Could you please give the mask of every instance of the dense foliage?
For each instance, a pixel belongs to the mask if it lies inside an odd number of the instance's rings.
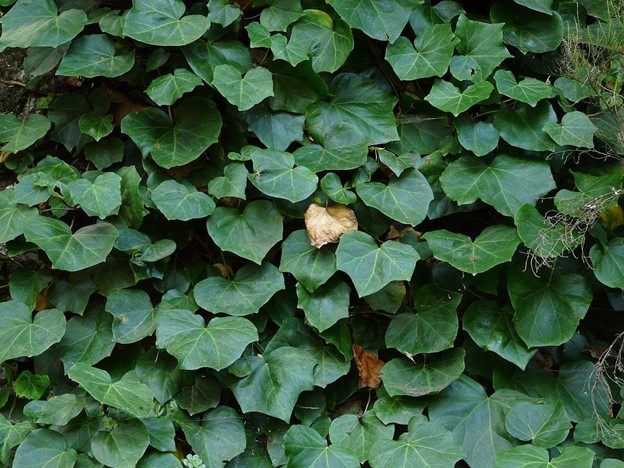
[[[622,194],[624,46],[624,13],[618,0],[497,0],[474,2],[422,0],[127,0],[2,0],[0,51],[25,50],[23,88],[37,98],[32,108],[0,115],[0,158],[5,189],[0,194],[1,290],[0,321],[0,464],[19,467],[221,467],[313,467],[515,466],[624,467],[623,357],[624,217],[618,202]]]

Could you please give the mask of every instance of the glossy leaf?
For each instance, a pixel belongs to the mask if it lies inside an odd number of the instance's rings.
[[[513,406],[506,418],[505,423],[506,428],[511,435],[525,442],[530,441],[537,446],[546,448],[550,448],[559,444],[565,440],[572,426],[561,403],[545,402],[521,402]]]
[[[503,29],[505,42],[517,48],[523,53],[541,53],[555,50],[563,40],[564,24],[560,15],[555,11],[548,15],[523,8],[513,4],[504,6],[497,4],[492,6],[490,14],[493,21],[506,24]]]
[[[74,202],[80,205],[81,209],[87,214],[91,216],[96,216],[103,219],[113,214],[117,214],[119,208],[122,202],[121,195],[121,177],[114,173],[108,172],[97,176],[93,181],[84,178],[73,181],[67,186],[70,194]]]
[[[584,113],[577,111],[565,113],[560,124],[552,122],[548,122],[544,125],[543,129],[558,145],[563,146],[567,145],[576,147],[589,148],[594,148],[593,137],[598,129]]]
[[[26,206],[22,206],[11,203],[15,193],[13,190],[5,189],[0,194],[0,242],[6,242],[12,240],[23,233],[24,229],[30,218],[37,216],[37,210]]]
[[[15,153],[29,147],[45,135],[46,135],[51,126],[50,122],[45,116],[37,114],[30,115],[25,121],[21,121],[15,116],[11,114],[0,114],[0,141],[5,143],[0,149],[6,152]]]
[[[113,428],[109,431],[103,430],[98,431],[94,436],[91,442],[91,449],[95,458],[100,462],[110,466],[131,466],[135,465],[143,455],[149,444],[149,435],[148,431],[141,421],[133,418],[132,420],[119,422],[117,426]]]
[[[63,58],[56,72],[57,75],[66,76],[82,76],[86,78],[92,78],[98,76],[102,76],[112,78],[122,75],[127,72],[133,67],[135,60],[134,52],[124,53],[118,53],[115,42],[108,36],[103,34],[84,35],[72,42],[68,52]]]
[[[236,106],[241,111],[247,110],[264,100],[266,98],[274,95],[272,76],[270,71],[262,67],[253,68],[242,75],[240,71],[234,66],[225,64],[216,66],[211,84],[232,104]]]
[[[126,344],[133,343],[139,341],[153,333],[156,327],[152,305],[149,295],[145,291],[137,289],[124,289],[112,293],[108,296],[105,309],[114,317],[112,328],[114,340],[119,343]]]
[[[550,459],[548,451],[546,449],[532,445],[522,445],[499,455],[499,460],[496,466],[502,468],[517,468],[529,466],[537,468],[563,468],[573,466],[580,468],[592,468],[595,455],[589,448],[576,446],[564,446],[559,455]]]
[[[52,466],[60,468],[69,468],[73,467],[78,453],[73,449],[69,447],[62,434],[48,429],[39,429],[30,433],[17,449],[13,463],[14,466],[18,466],[26,468],[45,467]]]
[[[282,244],[282,254],[279,269],[282,272],[290,272],[309,292],[313,293],[316,289],[327,281],[336,271],[336,258],[334,253],[330,250],[326,248],[322,249],[318,249],[312,246],[305,230],[298,230],[289,235]]]
[[[314,428],[301,425],[294,425],[288,431],[284,437],[285,450],[291,461],[296,466],[302,466],[318,468],[330,468],[335,466],[339,466],[347,468],[356,468],[360,466],[358,458],[351,452],[336,444],[332,444],[328,446],[327,442]]]
[[[310,324],[320,332],[329,328],[341,319],[349,316],[349,299],[350,289],[347,284],[341,281],[331,281],[312,292],[310,292],[300,284],[297,285],[298,307],[304,311],[306,318]]]
[[[235,67],[239,72],[243,73],[252,68],[251,56],[248,49],[240,42],[227,39],[223,39],[212,42],[196,41],[182,49],[188,63],[195,74],[207,83],[211,84],[214,74],[214,70],[217,66],[226,64]]]
[[[169,220],[178,220],[187,221],[191,219],[205,218],[212,214],[215,208],[215,202],[207,195],[198,191],[191,185],[187,183],[179,183],[173,180],[169,180],[161,183],[152,192],[152,200],[156,206],[165,216]]]
[[[329,430],[329,436],[333,444],[343,448],[347,451],[355,454],[361,463],[367,462],[373,450],[373,446],[376,442],[381,441],[387,442],[391,441],[394,435],[394,425],[384,425],[375,415],[373,411],[368,411],[360,418],[353,414],[342,415],[332,421]]]
[[[450,112],[456,117],[474,105],[488,98],[493,90],[493,85],[486,81],[481,82],[468,86],[465,90],[461,91],[453,84],[444,80],[436,80],[429,94],[424,98],[435,107],[446,112]]]
[[[246,117],[249,128],[267,148],[275,149],[281,151],[286,150],[293,142],[303,140],[303,130],[305,118],[303,115],[295,115],[285,112],[277,112],[269,110],[266,106],[260,105],[253,108],[246,112]]]
[[[501,136],[507,143],[520,148],[533,151],[553,151],[555,148],[555,144],[549,136],[543,129],[549,123],[553,123],[557,120],[556,115],[551,105],[546,101],[541,101],[534,107],[524,104],[517,105],[513,111],[509,108],[505,108],[496,113],[494,120],[494,124],[499,131]]]
[[[208,188],[208,192],[216,198],[232,197],[246,199],[245,190],[247,182],[247,177],[248,171],[243,163],[233,162],[225,166],[222,177],[216,177],[209,182]]]
[[[553,93],[553,89],[551,85],[533,78],[525,78],[521,81],[517,82],[515,77],[511,71],[500,69],[494,75],[496,85],[498,92],[515,100],[526,103],[533,107],[541,100],[551,97]]]
[[[148,96],[158,105],[172,105],[184,94],[190,92],[198,86],[202,85],[201,79],[193,73],[183,68],[177,68],[173,74],[171,73],[158,77],[152,81],[145,91]]]
[[[595,244],[590,250],[590,258],[592,262],[593,270],[594,274],[599,281],[607,286],[615,288],[624,288],[624,239],[619,237],[612,240],[606,245]]]
[[[497,128],[490,122],[473,122],[468,116],[462,115],[457,118],[454,122],[460,144],[466,149],[472,152],[477,156],[484,156],[492,151],[498,146],[500,134]]]
[[[347,205],[355,203],[357,199],[356,195],[343,186],[339,176],[335,173],[328,173],[321,179],[320,184],[323,191],[329,198],[337,203]]]

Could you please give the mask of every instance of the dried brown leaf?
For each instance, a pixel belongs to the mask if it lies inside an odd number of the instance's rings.
[[[346,206],[342,205],[337,205],[325,208],[315,204],[311,204],[308,208],[304,216],[306,228],[311,245],[318,248],[328,243],[336,243],[344,233],[351,231],[356,231],[358,227],[357,219],[354,212]]]
[[[385,363],[370,352],[365,352],[361,346],[357,344],[353,344],[352,347],[355,361],[359,376],[359,381],[358,388],[368,387],[373,389],[377,389],[381,382],[380,373]]]

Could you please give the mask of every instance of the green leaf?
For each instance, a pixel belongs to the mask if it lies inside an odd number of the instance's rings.
[[[252,368],[249,374],[232,385],[232,391],[243,413],[257,412],[280,419],[286,422],[290,420],[291,414],[300,393],[304,391],[312,390],[314,386],[313,370],[316,364],[313,360],[309,359],[309,355],[306,351],[287,346],[282,346],[269,353],[265,353],[263,357],[253,356],[246,358],[247,363]],[[265,390],[259,393],[259,387]]]
[[[173,180],[168,180],[158,185],[152,192],[151,196],[152,200],[156,206],[165,216],[169,220],[179,220],[186,221],[199,218],[205,218],[212,214],[215,208],[215,203],[209,196],[196,190],[194,186],[188,183],[179,183]]]
[[[543,272],[541,277],[535,277],[531,271],[523,272],[518,266],[510,270],[508,276],[508,292],[515,311],[514,322],[515,327],[523,341],[530,347],[558,345],[566,342],[573,336],[580,321],[586,314],[593,297],[592,290],[584,277],[576,274],[560,274],[552,272]]]
[[[98,141],[108,135],[113,131],[112,115],[100,116],[91,113],[81,115],[79,122],[79,127],[81,132],[92,137],[97,141]]]
[[[570,445],[563,447],[560,454],[549,461],[549,453],[546,449],[532,445],[521,445],[499,455],[499,459],[497,464],[497,468],[519,468],[528,466],[538,468],[565,468],[573,466],[576,468],[591,468],[596,454],[588,448]]]
[[[54,283],[47,292],[47,298],[54,307],[64,312],[71,312],[75,314],[82,315],[86,309],[90,296],[97,289],[94,283],[86,279],[81,275],[74,277],[70,277],[70,281],[59,281]]]
[[[275,149],[281,151],[286,150],[293,142],[303,140],[303,130],[305,118],[303,115],[295,115],[285,112],[278,112],[270,111],[267,107],[262,105],[253,108],[246,112],[245,116],[248,123],[249,130],[253,132],[267,148]]]
[[[593,270],[594,274],[599,281],[608,287],[617,288],[624,288],[624,239],[619,237],[609,241],[608,245],[594,244],[590,250],[590,258],[592,262]]]
[[[414,226],[419,224],[425,219],[430,203],[434,198],[433,193],[426,178],[416,169],[407,169],[398,177],[392,177],[387,185],[379,182],[369,182],[358,185],[356,189],[357,193],[365,204],[377,209],[388,216],[397,221]]]
[[[76,204],[79,204],[81,209],[90,216],[98,216],[101,220],[117,212],[122,202],[121,195],[121,177],[114,173],[108,172],[97,176],[93,181],[84,178],[73,181],[67,185],[71,197]]]
[[[437,24],[431,25],[420,31],[412,45],[406,37],[400,37],[392,44],[387,46],[385,57],[401,80],[415,80],[434,76],[439,77],[443,76],[447,71],[456,45],[459,41],[454,35],[449,24]]]
[[[25,225],[28,224],[29,220],[37,216],[37,209],[11,203],[16,191],[9,189],[4,189],[0,194],[0,243],[5,243],[16,238],[23,233]]]
[[[475,275],[489,270],[495,266],[510,261],[520,241],[515,228],[502,225],[488,226],[473,242],[468,236],[444,230],[431,231],[424,234],[423,239],[427,240],[429,248],[433,251],[433,256],[439,260],[446,261],[459,270]]]
[[[409,421],[408,431],[400,435],[398,441],[377,439],[371,448],[370,464],[372,468],[393,467],[399,467],[406,468],[412,466],[417,459],[420,465],[429,467],[440,466],[452,466],[464,456],[463,450],[453,438],[453,434],[443,427],[428,420],[423,416],[416,416]]]
[[[481,82],[468,86],[464,91],[460,91],[457,87],[450,82],[437,79],[432,87],[430,93],[424,98],[435,107],[446,112],[450,112],[456,117],[467,110],[474,105],[488,98],[494,88],[492,84],[486,81]]]
[[[41,408],[40,414],[37,420],[37,424],[46,424],[62,426],[68,424],[70,420],[77,416],[84,408],[84,397],[78,397],[72,393],[68,393],[61,395],[52,397],[45,401]]]
[[[245,192],[247,181],[247,176],[248,172],[244,164],[245,163],[233,162],[228,164],[227,164],[223,170],[223,176],[212,179],[208,185],[208,192],[215,197],[219,199],[227,197],[232,197],[244,199],[246,198]]]
[[[182,49],[186,59],[195,74],[207,83],[211,83],[214,75],[214,68],[219,65],[226,64],[233,66],[240,72],[243,73],[252,68],[252,63],[249,49],[240,42],[226,39],[222,39],[217,41],[211,42],[197,41]]]
[[[457,131],[458,139],[461,145],[466,149],[472,152],[477,156],[483,156],[494,150],[498,145],[500,135],[498,129],[490,122],[473,122],[468,115],[464,114],[455,119],[454,124]]]
[[[34,271],[22,269],[18,269],[11,273],[8,284],[11,298],[24,304],[31,309],[35,309],[38,296],[43,289],[47,287],[52,279],[52,276],[46,270]]]
[[[94,398],[102,404],[114,407],[125,411],[139,418],[148,416],[153,403],[153,395],[148,387],[139,381],[134,371],[128,372],[117,381],[113,382],[109,373],[104,370],[93,367],[84,362],[77,362],[67,372],[68,377],[79,384]]]
[[[175,401],[179,406],[187,411],[192,416],[215,407],[219,404],[221,394],[221,390],[218,384],[212,376],[197,375],[193,384],[182,388],[175,396]]]
[[[40,216],[30,220],[23,230],[27,240],[36,244],[45,251],[52,262],[53,268],[68,271],[78,271],[103,262],[112,249],[114,242],[118,235],[117,229],[109,223],[102,223],[85,226],[73,234],[68,226],[61,221],[51,218]]]
[[[57,7],[53,0],[18,0],[2,19],[2,35],[0,39],[0,51],[8,47],[19,47],[23,48],[37,46],[56,47],[69,41],[82,31],[87,22],[87,16],[83,10],[77,9],[70,9],[59,14]]]
[[[529,52],[536,53],[543,53],[557,49],[563,38],[564,24],[560,15],[555,10],[550,14],[544,14],[511,4],[506,5],[494,4],[490,11],[491,21],[504,24],[503,33],[505,43],[512,45],[525,54]]]
[[[135,466],[139,460],[143,455],[149,444],[149,435],[148,431],[141,421],[135,419],[130,420],[121,421],[111,430],[99,430],[93,437],[91,444],[91,448],[93,455],[99,462],[109,466]]]
[[[341,319],[349,316],[349,301],[350,289],[348,285],[342,281],[331,281],[320,287],[313,292],[309,292],[306,288],[299,283],[297,285],[298,307],[304,311],[307,321],[320,332],[329,328]]]
[[[479,300],[472,303],[466,310],[463,317],[463,328],[482,349],[493,352],[524,370],[529,361],[535,353],[535,349],[530,351],[517,334],[512,321],[513,311],[507,306],[501,308],[496,303],[486,300]]]
[[[594,148],[593,137],[598,129],[583,112],[574,111],[565,114],[562,119],[561,124],[550,122],[545,123],[543,129],[558,145],[563,146],[567,145],[585,148]]]
[[[205,367],[220,370],[230,365],[240,357],[242,353],[249,344],[258,340],[257,330],[251,322],[241,317],[215,317],[206,325],[202,317],[185,310],[173,309],[160,312],[157,319],[157,347],[166,350],[179,360],[179,368],[189,370],[199,369]]]
[[[341,181],[338,175],[332,172],[325,175],[321,180],[320,185],[324,193],[332,200],[338,203],[346,205],[355,203],[357,199],[356,195],[343,186]]]
[[[236,4],[232,5],[226,0],[210,0],[208,7],[209,12],[207,17],[210,22],[219,24],[226,28],[241,16],[241,10]]]
[[[394,423],[404,425],[408,425],[409,421],[415,416],[422,415],[425,405],[422,401],[416,398],[402,396],[390,397],[382,386],[377,391],[378,399],[375,403],[373,409],[378,418],[386,425]]]
[[[17,449],[13,462],[13,466],[17,467],[32,468],[50,467],[63,468],[72,468],[76,462],[77,453],[74,449],[70,448],[62,434],[48,429],[39,429],[30,433]]]
[[[215,66],[213,77],[211,84],[232,104],[237,106],[240,111],[248,110],[266,98],[274,95],[272,76],[271,72],[265,68],[261,67],[256,67],[249,70],[242,75],[242,72],[234,66],[224,64]]]
[[[127,72],[133,67],[135,60],[135,55],[133,51],[128,53],[119,53],[117,49],[118,44],[105,34],[84,35],[72,42],[68,52],[63,58],[57,70],[55,75],[66,76],[82,76],[86,78],[101,76],[112,78],[122,75]]]
[[[31,114],[25,121],[21,121],[15,116],[11,114],[0,114],[0,142],[5,142],[6,144],[0,148],[4,152],[16,153],[29,147],[42,137],[46,135],[51,126],[50,122],[45,116],[37,114]]]
[[[571,234],[567,233],[564,225],[553,225],[541,215],[535,207],[531,205],[523,205],[514,215],[517,228],[518,234],[524,244],[537,256],[544,259],[550,259],[558,257],[569,247],[575,247],[584,238],[573,231]]]
[[[511,55],[503,44],[503,24],[491,24],[470,20],[462,13],[458,19],[454,35],[461,41],[455,46],[460,55],[454,56],[451,60],[450,71],[453,76],[460,81],[467,80],[478,82],[484,81],[500,63]]]
[[[139,341],[153,333],[156,327],[152,305],[149,295],[145,291],[137,289],[125,289],[112,292],[107,298],[106,307],[106,311],[112,315],[114,319],[112,327],[113,334],[113,338],[117,343],[128,344]]]
[[[189,97],[176,107],[173,121],[166,113],[159,109],[150,107],[136,113],[129,114],[122,120],[121,130],[133,140],[141,150],[143,156],[150,154],[158,165],[165,168],[169,168],[186,164],[198,158],[207,148],[218,140],[222,124],[221,117],[213,102],[201,97]]]
[[[339,18],[334,21],[325,11],[312,9],[306,9],[303,13],[303,17],[293,24],[289,44],[296,44],[304,52],[312,56],[312,67],[315,72],[334,72],[343,65],[353,48],[354,42],[351,29],[348,24]]]
[[[202,81],[198,76],[184,68],[177,68],[173,74],[169,73],[154,79],[146,89],[145,92],[154,102],[160,106],[173,104],[184,94],[190,92],[198,86],[202,86]]]
[[[286,31],[287,27],[301,17],[303,14],[302,8],[300,2],[296,0],[272,0],[268,2],[270,6],[263,9],[260,15],[260,24],[265,27],[270,31]]]
[[[343,448],[348,452],[355,454],[361,463],[365,462],[369,459],[373,446],[377,442],[386,442],[391,441],[394,435],[394,425],[384,425],[372,411],[367,411],[362,417],[352,414],[348,414],[340,416],[332,420],[329,430],[329,436],[333,445]]]
[[[3,325],[0,334],[0,362],[19,357],[40,355],[51,346],[61,340],[66,328],[66,322],[62,312],[55,309],[46,310],[36,313],[33,319],[31,311],[25,304],[12,300],[0,303],[0,321]]]
[[[293,153],[296,163],[306,167],[315,172],[330,170],[341,170],[354,169],[365,164],[368,152],[367,138],[356,128],[349,124],[339,123],[322,136],[318,144],[308,144],[299,148]]]
[[[553,0],[514,0],[514,2],[527,8],[543,13],[550,15],[552,12],[552,6]]]
[[[457,307],[462,295],[441,290],[430,282],[421,288],[415,293],[415,305],[416,313],[403,313],[392,319],[386,331],[385,341],[388,348],[394,348],[403,353],[412,355],[422,353],[430,353],[439,352],[452,347],[458,331]]]
[[[32,400],[38,400],[50,385],[50,379],[48,375],[34,374],[27,370],[23,370],[14,382],[15,388],[15,393],[18,397],[31,399]]]
[[[399,139],[393,109],[397,99],[379,88],[372,80],[350,73],[344,73],[336,76],[331,83],[330,92],[332,98],[330,102],[318,102],[310,106],[306,115],[306,127],[316,141],[326,141],[333,129],[337,124],[345,122],[360,130],[368,140],[368,144],[380,144]]]
[[[291,153],[253,147],[248,153],[253,161],[254,174],[248,174],[248,178],[255,187],[265,194],[273,197],[282,198],[294,203],[306,199],[316,190],[318,183],[318,177],[309,169],[303,166],[295,167],[295,158]]]
[[[140,381],[147,385],[153,393],[157,401],[162,404],[166,403],[181,391],[184,385],[193,383],[193,374],[178,368],[178,361],[173,357],[166,353],[161,353],[154,348],[151,348],[140,356],[136,363],[135,370]]]
[[[374,239],[365,233],[357,231],[352,231],[345,234],[341,237],[336,253],[337,268],[347,273],[352,280],[360,297],[369,295],[379,290],[392,281],[410,280],[419,256],[417,252],[411,247],[394,241],[387,241],[378,247]]]
[[[115,242],[116,249],[132,255],[132,262],[137,265],[141,266],[146,262],[151,263],[162,259],[172,254],[176,250],[176,246],[175,242],[169,239],[162,239],[152,243],[151,239],[146,235],[131,229],[121,229],[118,237]]]
[[[524,204],[534,205],[539,197],[556,187],[548,163],[544,161],[531,158],[514,157],[503,154],[499,154],[489,165],[481,159],[473,157],[463,157],[449,164],[440,177],[440,181],[446,194],[461,205],[472,203],[479,199],[491,205],[500,213],[507,216],[511,216]]]
[[[335,254],[330,249],[317,249],[311,245],[306,230],[298,230],[289,235],[281,245],[282,253],[279,269],[282,272],[290,272],[308,291],[313,293],[318,287],[322,285],[337,271]]]
[[[213,313],[222,313],[239,316],[257,313],[262,306],[267,303],[274,294],[285,287],[283,276],[271,263],[266,262],[259,265],[248,263],[239,269],[232,280],[216,276],[209,277],[197,284],[194,290],[194,297],[199,306]]]
[[[186,8],[182,0],[143,0],[133,2],[133,7],[125,13],[124,35],[147,44],[167,46],[182,46],[191,43],[200,38],[210,25],[206,17],[199,15],[190,15],[182,17]]]
[[[296,66],[301,63],[307,61],[312,52],[305,49],[299,44],[292,41],[288,42],[286,37],[281,34],[276,34],[269,37],[267,42],[270,42],[271,51],[275,59],[286,61],[292,66]]]
[[[226,251],[232,252],[239,256],[260,264],[272,246],[281,241],[283,232],[282,217],[270,201],[262,200],[256,200],[245,207],[242,212],[233,207],[217,207],[212,216],[208,219],[207,224],[208,233],[218,247]]]
[[[348,0],[344,1],[336,0],[328,0],[328,2],[347,23],[352,28],[360,29],[369,36],[375,39],[394,43],[407,23],[412,9],[423,3],[423,0],[400,0],[396,1],[386,0],[362,0],[358,1]]]
[[[274,91],[274,96],[270,101],[270,107],[274,110],[280,110],[300,114],[304,114],[309,106],[319,100],[328,96],[329,91],[326,84],[315,72],[310,61],[306,61],[294,67],[283,61],[278,61],[271,62],[267,67],[273,73]],[[264,9],[263,13],[268,10]]]
[[[0,417],[0,462],[5,464],[8,460],[13,448],[21,444],[24,440],[36,427],[36,425],[29,421],[17,422],[13,424],[1,414]]]
[[[515,77],[511,71],[499,69],[494,75],[496,85],[498,92],[517,101],[526,103],[533,107],[541,100],[549,98],[553,95],[553,87],[547,83],[538,80],[534,78],[525,78],[521,81],[517,82]]]
[[[332,444],[328,446],[327,442],[314,428],[301,425],[292,425],[284,437],[284,442],[286,453],[289,459],[289,464],[295,466],[302,466],[313,468],[331,468],[340,466],[346,468],[356,468],[360,466],[359,458],[351,452],[336,444]]]
[[[561,403],[547,402],[541,401],[521,402],[513,406],[505,420],[505,426],[508,432],[513,436],[525,442],[530,441],[535,445],[540,447],[549,448],[556,446],[565,440],[572,426]]]
[[[404,395],[416,397],[440,392],[458,378],[463,372],[465,367],[464,362],[465,352],[463,348],[456,348],[446,354],[432,358],[422,357],[416,357],[411,360],[406,358],[395,358],[385,364],[382,369],[381,375],[384,387],[390,396]]]

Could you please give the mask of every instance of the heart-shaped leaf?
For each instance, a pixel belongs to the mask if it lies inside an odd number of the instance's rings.
[[[533,444],[540,447],[551,448],[559,444],[565,440],[572,426],[561,402],[543,401],[534,402],[532,401],[520,402],[511,409],[505,420],[505,427],[511,435],[525,442],[532,441]]]
[[[25,226],[30,218],[37,217],[37,209],[11,203],[14,196],[14,191],[9,189],[4,189],[0,194],[0,243],[4,243],[13,239],[22,234]]]
[[[0,361],[4,362],[10,359],[27,356],[36,356],[42,353],[55,343],[59,342],[65,333],[66,323],[63,313],[55,309],[45,310],[36,314],[33,319],[31,310],[23,303],[12,300],[0,303],[0,319],[3,324],[0,334]]]
[[[342,281],[336,280],[332,280],[310,293],[303,285],[297,284],[298,307],[304,311],[307,321],[320,332],[324,331],[332,326],[341,319],[349,317],[349,301],[350,289],[348,285]]]
[[[283,61],[278,61],[273,62],[267,66],[273,75],[274,89],[275,96],[270,100],[270,107],[274,110],[280,110],[300,114],[304,114],[309,106],[315,102],[328,96],[328,88],[325,82],[315,72],[312,68],[311,62],[307,61],[295,66],[291,66]],[[293,4],[298,6],[295,1]],[[263,13],[268,10],[264,9]]]
[[[179,183],[173,180],[168,180],[158,185],[152,192],[151,198],[156,206],[168,220],[178,220],[187,221],[191,219],[205,218],[212,214],[215,208],[215,203],[209,196],[195,189],[195,187],[188,183]]]
[[[214,317],[206,326],[203,317],[186,310],[174,309],[161,311],[157,318],[157,347],[165,350],[178,359],[179,368],[189,370],[199,369],[204,367],[220,370],[230,365],[239,358],[248,345],[258,340],[258,335],[255,326],[247,319],[240,317]]]
[[[96,432],[91,441],[91,449],[96,460],[108,466],[135,466],[144,453],[150,443],[150,435],[146,427],[143,422],[135,419],[124,421],[120,421],[110,430],[103,429]]]
[[[242,74],[252,68],[251,56],[248,48],[238,41],[227,39],[221,39],[213,42],[196,41],[183,49],[183,53],[193,71],[198,76],[207,83],[211,83],[213,79],[215,66],[226,64],[234,67]]]
[[[114,342],[125,344],[134,343],[150,335],[154,332],[156,326],[152,304],[149,296],[145,291],[137,289],[124,289],[111,293],[107,298],[106,309],[114,318],[112,329]]]
[[[336,258],[334,253],[328,249],[319,249],[312,246],[305,230],[298,230],[289,235],[282,244],[282,254],[279,269],[282,272],[290,272],[308,291],[313,292],[320,286],[326,282],[336,271]]]
[[[183,101],[174,111],[174,121],[162,110],[155,108],[147,108],[137,113],[129,114],[122,120],[121,127],[122,132],[127,134],[138,146],[144,156],[150,154],[156,163],[162,167],[169,168],[186,164],[198,158],[209,146],[217,141],[220,133],[222,122],[220,114],[213,102],[201,97],[190,97]]]
[[[401,37],[387,47],[385,57],[401,80],[414,80],[433,76],[440,77],[444,75],[448,69],[454,49],[459,40],[454,35],[449,24],[436,24],[427,27],[419,32],[413,44],[405,37]]]
[[[207,278],[197,284],[194,290],[194,297],[199,306],[213,313],[223,313],[237,316],[254,314],[278,291],[285,288],[283,276],[276,267],[266,261],[263,265],[247,264],[238,270],[234,278],[230,280],[217,276]]]
[[[98,216],[101,220],[117,212],[122,202],[121,195],[121,177],[111,171],[97,176],[93,181],[84,178],[76,180],[68,184],[68,190],[74,202],[80,205],[81,209],[87,214],[91,216]]]
[[[253,68],[245,72],[243,76],[238,68],[231,65],[223,64],[215,67],[213,77],[211,84],[232,104],[237,106],[240,111],[248,110],[266,98],[274,95],[272,75],[270,71],[262,67]]]
[[[332,420],[329,430],[329,435],[333,445],[343,448],[347,451],[355,454],[362,464],[368,460],[372,451],[373,444],[378,441],[391,441],[394,434],[394,424],[385,425],[379,420],[373,411],[367,411],[360,417],[354,414],[348,414],[340,416]]]
[[[502,69],[493,74],[498,92],[515,100],[526,103],[533,107],[540,101],[551,97],[553,93],[553,87],[549,84],[530,77],[517,82],[515,77],[511,71]]]
[[[301,425],[292,425],[284,437],[284,447],[291,464],[296,466],[317,467],[330,467],[339,466],[347,468],[356,468],[361,466],[357,456],[350,451],[338,445],[333,443],[329,446],[326,439],[321,436],[314,428]]]
[[[134,52],[124,53],[118,53],[115,42],[108,36],[103,34],[84,35],[72,43],[68,52],[63,58],[56,74],[62,76],[82,76],[86,78],[92,78],[98,76],[102,76],[110,78],[119,76],[129,71],[135,63],[135,56]],[[97,56],[97,61],[93,59]]]
[[[11,114],[0,114],[0,142],[5,142],[6,144],[0,148],[4,152],[16,153],[29,147],[39,139],[46,135],[51,126],[50,122],[45,116],[37,114],[31,114],[26,120],[22,122],[15,116]]]
[[[11,273],[8,285],[11,298],[24,304],[32,310],[36,308],[38,295],[47,287],[52,279],[52,277],[46,270],[34,271],[23,269],[19,269]]]
[[[330,172],[323,177],[320,182],[320,185],[324,193],[332,200],[340,204],[347,205],[355,203],[357,199],[356,195],[343,186],[342,182],[336,173]]]
[[[104,262],[112,248],[115,240],[118,236],[118,231],[112,224],[102,223],[85,226],[73,234],[68,226],[62,221],[47,217],[39,216],[30,220],[23,230],[27,240],[34,243],[44,250],[52,262],[54,268],[67,271],[77,271]]]
[[[454,122],[460,144],[466,149],[472,152],[477,156],[483,156],[494,150],[498,145],[500,135],[498,129],[490,122],[473,122],[469,116],[464,114],[459,116]]]
[[[301,6],[297,1],[289,0],[272,0],[268,3],[270,6],[262,10],[260,17],[260,24],[270,31],[286,31],[287,27],[303,15],[303,11]]]
[[[233,162],[225,166],[222,177],[217,177],[211,180],[208,185],[208,192],[215,197],[219,199],[226,197],[232,197],[244,199],[246,198],[245,192],[247,181],[247,177],[248,171],[243,163]]]
[[[186,69],[182,68],[177,68],[174,72],[158,77],[152,81],[145,91],[148,96],[158,105],[173,105],[182,95],[191,91],[198,86],[202,86],[202,81],[198,76]]]
[[[407,169],[398,177],[392,177],[387,185],[379,182],[369,182],[358,185],[356,189],[357,193],[365,204],[377,209],[391,218],[403,223],[415,226],[422,222],[426,216],[430,203],[434,197],[430,186],[425,177],[417,169]]]
[[[411,247],[394,241],[387,241],[378,247],[374,239],[364,232],[352,231],[342,235],[336,254],[337,262],[337,268],[350,276],[360,297],[369,295],[381,289],[391,281],[410,280],[419,256],[417,252]]]
[[[576,111],[565,113],[560,124],[552,122],[547,122],[542,129],[560,146],[566,146],[566,145],[585,148],[594,148],[593,136],[598,129],[591,121],[587,115],[582,112]]]
[[[53,467],[65,468],[73,467],[77,458],[77,452],[73,449],[69,447],[63,435],[58,432],[48,429],[37,429],[29,434],[19,446],[16,452],[13,461],[13,466],[17,466],[26,468],[47,467]]]
[[[474,275],[488,270],[499,264],[510,261],[520,241],[515,228],[502,225],[488,226],[473,242],[468,236],[451,232],[446,230],[439,230],[426,233],[423,237],[427,242],[435,258],[449,263],[457,269]]]
[[[96,142],[110,134],[113,130],[112,115],[100,116],[93,113],[88,113],[81,116],[79,120],[79,127],[81,132],[92,137]]]
[[[609,241],[608,245],[595,244],[590,250],[590,256],[592,263],[594,275],[602,283],[607,286],[615,288],[624,288],[624,239],[619,237]]]
[[[249,153],[253,161],[254,174],[248,174],[248,178],[254,186],[267,195],[288,200],[294,203],[306,199],[316,190],[318,183],[318,177],[309,169],[303,166],[295,167],[295,159],[291,153],[265,149],[253,148]]]
[[[186,8],[182,0],[138,0],[133,2],[133,7],[125,13],[124,35],[145,43],[153,45],[172,46],[182,46],[191,43],[200,38],[209,26],[209,21],[205,16],[193,15],[182,17]]]
[[[295,115],[285,112],[277,112],[269,110],[268,106],[262,105],[258,105],[247,111],[245,115],[249,128],[267,148],[275,149],[281,151],[285,150],[294,142],[303,140],[304,115]]]
[[[587,447],[583,447],[571,445],[563,447],[559,455],[550,459],[549,451],[544,448],[528,444],[530,445],[520,445],[508,451],[501,453],[498,457],[497,467],[504,468],[514,468],[520,466],[531,466],[537,468],[564,468],[572,466],[580,468],[592,468],[596,454]]]
[[[468,86],[465,90],[461,91],[454,85],[447,81],[437,79],[432,87],[430,93],[424,98],[435,107],[446,112],[450,112],[456,117],[474,105],[488,98],[494,88],[492,84],[486,81],[481,82]]]
[[[549,136],[542,128],[549,123],[554,123],[558,120],[551,104],[545,100],[539,102],[535,107],[525,104],[517,104],[514,109],[508,108],[504,108],[496,113],[494,117],[494,124],[499,131],[502,138],[508,143],[513,146],[532,151],[553,151],[555,148],[555,144]]]
[[[207,221],[207,227],[209,235],[220,248],[260,264],[272,246],[281,240],[283,230],[282,217],[270,201],[262,200],[256,200],[245,207],[242,212],[233,207],[218,207]]]

